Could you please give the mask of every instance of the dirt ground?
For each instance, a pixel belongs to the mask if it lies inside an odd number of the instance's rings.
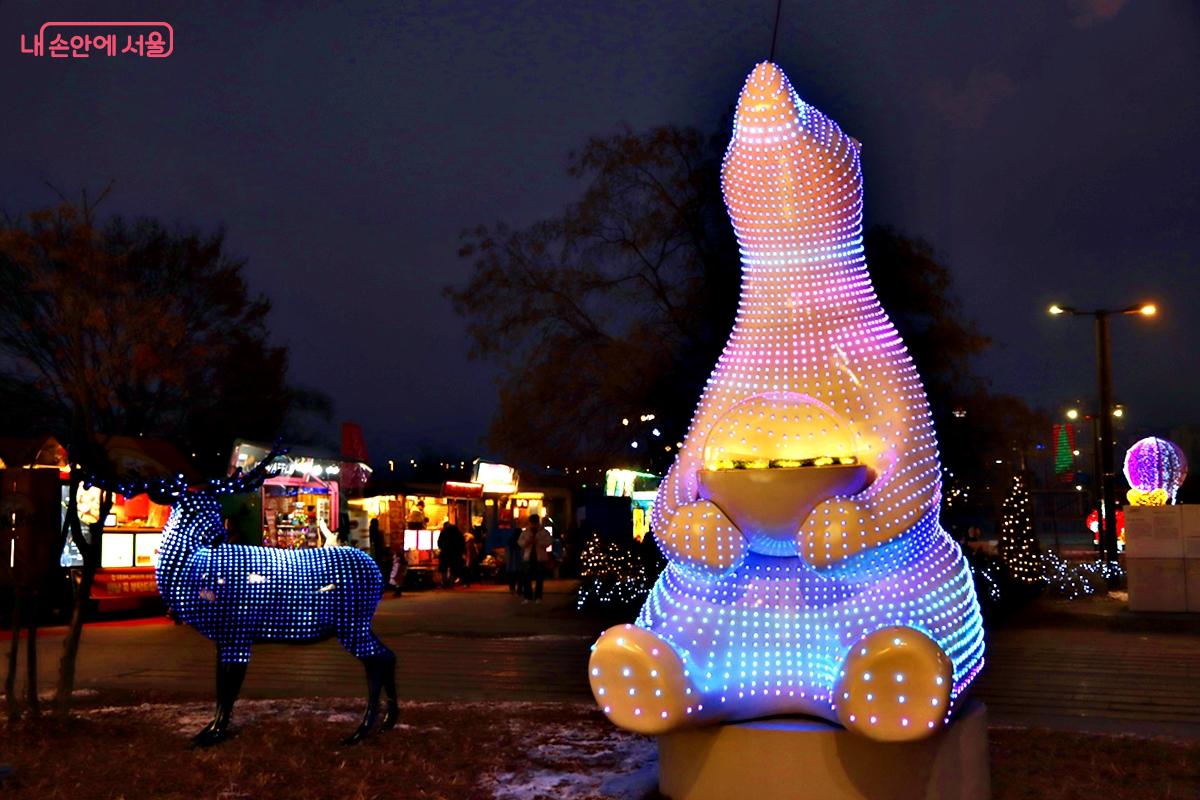
[[[0,724],[0,763],[12,766],[12,775],[0,783],[0,796],[16,800],[52,798],[90,799],[199,798],[468,798],[584,800],[642,800],[655,797],[655,750],[652,740],[615,730],[591,705],[569,703],[403,703],[401,725],[358,746],[345,748],[337,742],[355,727],[361,705],[350,699],[259,700],[240,703],[235,714],[236,737],[213,750],[189,750],[188,738],[208,720],[209,705],[175,698],[92,694],[81,698],[71,719],[44,718]],[[1170,800],[1200,797],[1200,743],[995,727],[990,734],[994,800],[1093,800]]]

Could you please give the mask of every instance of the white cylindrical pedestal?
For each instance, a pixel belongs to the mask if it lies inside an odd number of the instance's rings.
[[[876,743],[834,725],[805,719],[778,719],[684,730],[659,737],[659,791],[671,800],[725,800],[742,797],[754,800],[987,800],[990,794],[986,710],[981,703],[971,701],[958,713],[949,728],[924,741],[905,743]]]

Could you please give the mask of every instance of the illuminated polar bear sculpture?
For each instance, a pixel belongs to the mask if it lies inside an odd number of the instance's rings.
[[[828,118],[799,99],[779,67],[763,62],[747,78],[722,170],[723,192],[743,254],[742,292],[734,330],[702,395],[685,441],[657,496],[652,519],[657,538],[670,561],[635,623],[606,630],[594,647],[588,668],[594,697],[614,724],[651,735],[683,727],[783,714],[817,715],[878,741],[918,739],[942,727],[983,663],[982,618],[962,551],[939,526],[940,477],[934,429],[919,375],[872,289],[864,259],[859,145]]]

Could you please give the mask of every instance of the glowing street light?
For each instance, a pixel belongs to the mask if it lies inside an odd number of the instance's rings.
[[[1157,306],[1149,301],[1117,310],[1101,309],[1085,311],[1055,303],[1049,306],[1048,311],[1051,315],[1089,316],[1094,318],[1097,345],[1098,403],[1096,417],[1097,429],[1096,440],[1099,452],[1100,506],[1100,542],[1107,560],[1116,561],[1118,557],[1115,497],[1115,481],[1113,419],[1123,417],[1123,410],[1113,404],[1112,396],[1111,355],[1108,317],[1115,315],[1140,315],[1147,318],[1157,314]],[[1067,413],[1069,419],[1076,419],[1079,413],[1073,409]]]

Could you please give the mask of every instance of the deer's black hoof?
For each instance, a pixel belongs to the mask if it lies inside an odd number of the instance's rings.
[[[216,725],[211,723],[191,739],[191,746],[194,748],[207,748],[218,744],[228,739],[231,735],[226,727]]]
[[[372,728],[364,723],[357,728],[354,733],[342,740],[342,744],[348,746],[356,745],[361,742],[369,736]]]
[[[399,713],[398,705],[394,702],[388,705],[380,727],[384,731],[392,730],[395,726],[397,722]]]

